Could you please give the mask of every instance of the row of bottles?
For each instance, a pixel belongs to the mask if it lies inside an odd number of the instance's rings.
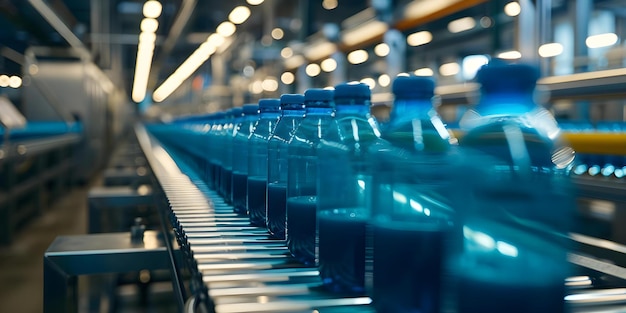
[[[235,212],[249,216],[251,225],[267,228],[270,238],[284,240],[295,259],[308,266],[318,266],[325,289],[341,294],[369,294],[377,311],[385,312],[564,312],[564,281],[569,273],[566,256],[573,206],[568,174],[574,159],[574,151],[559,140],[560,130],[550,113],[533,102],[532,94],[539,75],[534,66],[505,64],[495,60],[478,71],[477,80],[482,85],[480,102],[463,117],[461,125],[466,131],[462,138],[454,138],[433,107],[434,81],[425,77],[397,76],[392,87],[395,98],[389,122],[381,127],[370,113],[371,90],[363,83],[346,83],[335,86],[334,90],[309,89],[303,95],[287,94],[278,99],[262,99],[258,104],[205,116],[202,131],[206,183],[233,205]]]

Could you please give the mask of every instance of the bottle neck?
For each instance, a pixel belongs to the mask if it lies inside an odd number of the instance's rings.
[[[537,104],[535,104],[532,93],[483,93],[475,109],[482,116],[489,115],[514,114],[522,114],[527,113],[537,108]]]
[[[283,117],[304,117],[304,116],[306,112],[304,108],[295,109],[291,108],[286,108],[288,109],[284,109],[281,111]]]
[[[307,107],[306,110],[306,116],[324,116],[331,115],[334,111],[332,107]]]
[[[279,111],[275,111],[265,112],[261,111],[261,112],[259,115],[259,119],[276,119],[280,117],[281,116],[281,112]]]
[[[390,122],[398,120],[414,119],[419,118],[425,117],[429,117],[433,109],[432,102],[428,99],[399,99],[394,101],[392,110],[390,113]]]
[[[370,109],[369,105],[365,104],[360,105],[354,104],[344,105],[340,104],[336,104],[335,112],[337,117],[350,116],[355,116],[368,117],[370,113]]]

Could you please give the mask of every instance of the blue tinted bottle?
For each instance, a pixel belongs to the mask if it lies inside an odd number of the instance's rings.
[[[251,134],[258,119],[258,112],[259,106],[255,104],[247,104],[242,107],[243,111],[243,117],[241,121],[235,128],[233,132],[232,149],[232,157],[231,201],[235,212],[240,214],[247,215],[246,201],[247,197],[248,158],[249,157],[248,148],[248,141]]]
[[[376,120],[370,115],[371,91],[367,85],[359,83],[348,83],[335,86],[334,98],[336,109],[335,117],[337,132],[329,134],[322,139],[318,147],[318,172],[317,193],[318,209],[317,213],[318,235],[319,271],[324,284],[327,289],[334,292],[359,294],[365,292],[365,265],[366,223],[370,215],[367,200],[367,191],[371,183],[371,169],[368,151],[381,142],[379,129]]]
[[[564,174],[569,168],[574,158],[573,150],[558,141],[560,130],[549,112],[536,104],[533,100],[535,85],[539,76],[536,68],[521,64],[510,65],[493,62],[478,70],[477,80],[481,85],[481,97],[475,108],[464,116],[461,125],[466,127],[467,131],[460,141],[466,163],[458,171],[458,185],[463,187],[457,202],[459,222],[457,253],[452,258],[458,287],[456,299],[458,312],[564,312],[566,308],[564,302],[565,288],[563,282],[570,272],[567,260],[568,238],[574,209],[568,177]]]
[[[259,102],[259,119],[254,126],[254,130],[249,137],[248,146],[248,150],[249,156],[248,160],[247,197],[247,209],[251,225],[263,227],[266,227],[266,204],[267,182],[268,156],[268,141],[280,117],[280,99],[261,99]]]
[[[304,92],[304,101],[306,114],[290,141],[288,149],[287,212],[287,244],[292,255],[300,262],[307,265],[315,265],[315,258],[316,215],[317,197],[316,187],[317,179],[317,147],[321,139],[337,129],[334,120],[334,110],[333,91],[322,89],[309,89]]]
[[[453,220],[452,203],[448,200],[453,174],[449,167],[452,161],[452,151],[456,140],[450,133],[433,107],[434,81],[430,78],[411,76],[398,76],[394,81],[392,87],[394,98],[390,119],[383,130],[382,137],[387,141],[372,152],[373,171],[371,191],[371,227],[373,259],[373,280],[372,291],[373,303],[378,312],[440,312],[442,280],[447,237]]]
[[[209,162],[206,175],[206,181],[209,187],[214,190],[217,190],[217,185],[220,161],[220,152],[218,147],[219,143],[218,137],[224,122],[226,116],[225,112],[216,112],[215,115],[215,122],[211,126],[206,141],[208,162]]]
[[[232,150],[233,134],[235,127],[241,120],[243,110],[241,107],[231,108],[231,120],[224,126],[221,138],[221,162],[220,187],[221,195],[227,203],[231,202],[232,169]]]
[[[271,237],[275,239],[286,239],[286,209],[288,161],[287,162],[288,150],[288,144],[295,131],[299,125],[305,114],[304,101],[304,96],[299,94],[286,94],[281,96],[281,117],[268,142],[268,177],[267,194],[266,217],[266,223],[268,231]]]

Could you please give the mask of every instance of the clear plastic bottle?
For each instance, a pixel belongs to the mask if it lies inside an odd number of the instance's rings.
[[[249,156],[248,160],[247,197],[247,209],[251,225],[263,227],[266,227],[266,204],[267,182],[268,156],[268,141],[280,117],[280,99],[261,99],[259,102],[259,119],[254,126],[254,130],[249,137],[248,146]]]
[[[219,161],[218,136],[224,121],[226,115],[225,112],[215,112],[215,120],[207,134],[206,143],[206,154],[208,159],[208,163],[205,180],[209,188],[215,190],[218,188],[216,183],[218,179]]]
[[[330,133],[322,139],[318,148],[318,172],[317,191],[318,209],[317,213],[318,229],[318,259],[320,275],[326,288],[332,292],[361,294],[365,292],[366,223],[370,215],[368,208],[367,191],[371,183],[371,163],[369,159],[369,151],[382,141],[377,123],[370,113],[371,93],[369,86],[361,83],[348,83],[335,86],[334,100],[336,107],[336,133]]]
[[[221,195],[228,204],[231,200],[232,172],[232,148],[233,134],[235,127],[241,120],[243,110],[241,107],[231,108],[231,118],[228,123],[224,126],[221,138],[221,162],[220,185],[220,189]]]
[[[535,85],[539,75],[537,69],[529,65],[492,62],[478,71],[477,80],[481,85],[481,97],[475,108],[464,116],[461,125],[467,127],[467,131],[460,141],[465,162],[458,170],[456,190],[458,214],[457,253],[452,255],[453,273],[457,280],[456,312],[562,312],[566,310],[564,299],[565,292],[564,281],[571,271],[566,255],[571,241],[567,238],[575,209],[572,200],[569,178],[566,174],[574,158],[573,150],[559,142],[559,128],[551,114],[533,101]]]
[[[281,117],[268,142],[268,180],[267,191],[266,222],[267,228],[271,238],[276,239],[286,239],[286,218],[287,182],[288,164],[287,160],[288,152],[288,143],[305,115],[304,100],[304,96],[299,94],[286,94],[281,96]]]
[[[319,89],[309,89],[304,92],[304,102],[306,110],[306,114],[289,143],[288,152],[287,209],[287,241],[290,252],[300,262],[307,265],[315,265],[315,247],[317,196],[316,188],[317,178],[317,147],[323,136],[328,136],[332,131],[336,131],[336,125],[334,121],[334,111],[333,90]]]
[[[372,291],[373,303],[378,312],[440,312],[441,294],[447,233],[451,230],[454,216],[452,205],[448,198],[453,174],[448,167],[452,161],[455,139],[446,128],[433,106],[434,82],[431,78],[411,76],[399,76],[393,81],[392,90],[395,97],[389,121],[384,128],[382,136],[387,142],[376,146],[372,154],[373,170],[371,192],[371,227],[373,259],[373,285]]]
[[[232,169],[231,202],[236,213],[244,215],[247,215],[246,201],[247,197],[248,158],[248,142],[250,135],[254,130],[254,126],[258,119],[258,114],[259,106],[255,104],[247,104],[242,107],[243,111],[243,117],[240,123],[236,125],[233,132],[232,147]]]

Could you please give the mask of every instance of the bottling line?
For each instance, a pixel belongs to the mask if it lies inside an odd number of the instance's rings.
[[[0,9],[0,245],[10,246],[28,225],[77,186],[88,186],[86,234],[55,236],[43,256],[43,312],[501,312],[503,301],[512,312],[551,312],[546,303],[538,303],[539,296],[564,291],[556,303],[565,313],[622,312],[626,310],[626,13],[620,0],[432,0],[336,1],[238,0],[231,3],[210,0],[7,1]],[[250,179],[239,189],[249,200],[234,201],[236,144],[230,141],[240,130],[249,141],[262,108],[261,102],[273,99],[277,118],[279,99],[288,99],[303,112],[290,122],[295,126],[304,115],[307,91],[333,104],[325,109],[334,117],[337,99],[323,95],[343,84],[365,86],[368,118],[385,131],[398,96],[393,83],[400,77],[429,77],[436,86],[426,99],[452,146],[462,146],[468,128],[461,125],[484,95],[476,75],[486,64],[531,64],[539,76],[528,97],[558,123],[557,134],[570,149],[573,162],[566,168],[571,191],[566,202],[552,204],[555,209],[572,203],[572,226],[554,241],[569,248],[555,276],[567,273],[562,285],[529,289],[506,278],[547,273],[548,263],[527,263],[513,276],[503,275],[501,289],[488,284],[492,281],[463,286],[473,293],[456,294],[460,279],[447,273],[437,276],[436,291],[395,296],[408,298],[414,307],[377,303],[372,281],[372,243],[368,241],[361,262],[345,270],[364,280],[359,289],[334,288],[320,266],[319,216],[311,219],[318,235],[308,260],[295,253],[289,241],[289,221],[279,220],[283,228],[268,227],[266,215],[258,221],[250,209]],[[450,227],[462,238],[476,237],[485,247],[516,259],[526,241],[519,248],[466,227],[452,227],[458,217],[450,218]],[[289,185],[281,153],[266,153],[265,163],[254,170],[264,175],[262,207],[267,211],[268,174]],[[394,190],[395,199],[430,217],[431,209]],[[438,177],[453,180],[460,194],[481,188],[473,180],[460,184],[448,171]],[[525,233],[557,232],[508,216]],[[286,137],[269,130],[264,140],[279,146],[295,133],[285,131]],[[458,248],[454,243],[430,244],[433,253]],[[446,269],[473,268],[440,259],[436,265]],[[513,189],[490,196],[503,201],[518,196]],[[251,116],[245,130],[230,119]],[[461,171],[476,164],[450,162],[449,167]],[[454,191],[443,201],[464,201]],[[526,142],[537,143],[527,134],[519,134]],[[371,181],[358,180],[364,191]],[[220,170],[213,163],[229,163]]]

